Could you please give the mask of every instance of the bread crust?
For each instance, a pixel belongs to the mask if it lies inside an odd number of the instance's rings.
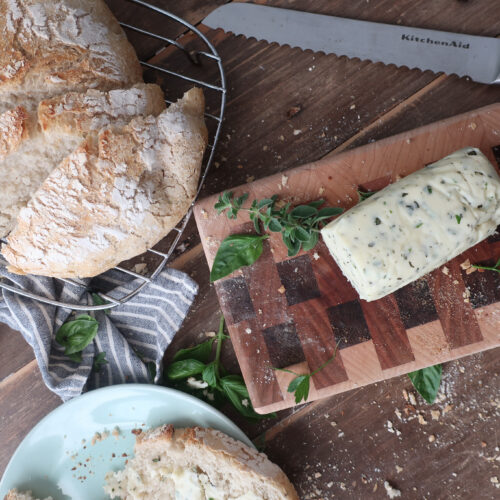
[[[282,470],[276,465],[269,461],[266,455],[214,429],[198,427],[174,429],[173,425],[168,424],[140,433],[136,436],[135,459],[144,459],[147,464],[151,463],[150,455],[160,457],[156,462],[160,463],[165,458],[169,458],[173,464],[180,464],[184,467],[195,468],[201,468],[205,474],[211,475],[204,467],[203,460],[213,467],[219,467],[218,471],[222,476],[227,475],[231,472],[231,478],[243,478],[266,487],[266,498],[277,500],[300,500],[294,488]],[[121,472],[120,478],[124,477]]]
[[[0,115],[0,160],[9,153],[15,151],[23,140],[28,136],[27,124],[28,114],[26,110],[23,106],[18,106],[15,108],[5,112]]]
[[[89,88],[105,90],[121,87],[127,87],[142,81],[142,72],[136,55],[115,18],[102,0],[0,0],[0,101],[20,104],[69,91],[83,91]]]
[[[8,237],[8,245],[3,246],[2,253],[9,263],[8,270],[21,274],[28,273],[62,278],[95,276],[127,259],[144,252],[165,236],[186,213],[196,193],[201,164],[207,141],[207,131],[203,120],[204,98],[201,89],[192,89],[180,100],[158,116],[136,117],[126,127],[112,127],[101,130],[98,135],[91,133],[80,147],[63,161],[49,176],[19,215],[17,225]]]

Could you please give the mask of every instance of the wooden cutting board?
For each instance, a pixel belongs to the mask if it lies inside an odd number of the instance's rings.
[[[320,398],[484,350],[500,345],[500,274],[492,271],[469,273],[460,266],[468,259],[473,263],[491,263],[500,257],[500,234],[496,234],[421,279],[382,299],[372,302],[362,301],[347,281],[321,240],[312,251],[289,258],[279,235],[274,233],[266,242],[262,256],[253,266],[242,269],[219,281],[215,285],[236,353],[255,409],[263,413],[294,406],[293,395],[286,390],[293,376],[272,368],[287,367],[299,373],[309,373],[330,358],[338,341],[339,350],[334,361],[312,378],[309,400]],[[358,202],[357,190],[376,190],[465,146],[478,146],[493,164],[500,167],[500,104],[496,104],[389,138],[235,188],[235,196],[248,191],[251,200],[278,194],[281,199],[297,204],[324,198],[329,205],[350,208]],[[218,194],[200,201],[195,207],[195,217],[210,268],[220,243],[228,234],[253,232],[253,226],[244,213],[231,221],[213,209]]]

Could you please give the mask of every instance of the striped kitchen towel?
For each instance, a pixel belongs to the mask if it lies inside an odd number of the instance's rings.
[[[166,269],[129,301],[108,311],[88,312],[84,311],[74,312],[68,309],[45,304],[2,289],[0,300],[0,321],[21,332],[23,336],[33,349],[45,384],[64,401],[71,399],[84,391],[109,385],[131,382],[140,383],[157,382],[161,374],[161,364],[164,352],[182,323],[197,293],[198,286],[192,279],[182,272],[172,269]],[[22,276],[10,273],[2,266],[0,273],[7,281],[21,288],[59,301],[84,304],[93,304],[92,297],[88,289],[104,291],[113,298],[118,298],[135,289],[138,282],[114,269],[92,280],[91,287],[77,286],[48,278],[28,275]],[[74,362],[64,354],[64,348],[55,341],[55,334],[62,324],[80,314],[90,314],[99,322],[97,337],[83,350],[81,363]],[[98,368],[93,366],[94,358],[104,351],[107,362]]]

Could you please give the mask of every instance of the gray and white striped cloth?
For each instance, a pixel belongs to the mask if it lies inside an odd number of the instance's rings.
[[[181,325],[198,291],[198,286],[188,275],[173,269],[165,269],[137,295],[124,304],[114,308],[107,314],[102,311],[90,313],[84,311],[75,313],[93,315],[99,322],[98,332],[93,342],[84,349],[81,363],[72,362],[64,353],[64,349],[55,340],[55,334],[62,324],[76,315],[71,310],[42,303],[3,289],[0,299],[0,321],[21,332],[23,336],[33,349],[45,384],[65,401],[79,395],[83,391],[114,384],[131,382],[142,383],[152,382],[150,367],[154,364],[156,371],[155,382],[159,379],[164,351]],[[60,301],[92,305],[92,297],[85,288],[43,277],[17,275],[9,273],[2,265],[0,275],[19,287]],[[115,299],[136,288],[136,281],[117,271],[112,270],[92,280],[90,289],[104,291]],[[92,369],[94,357],[104,351],[107,362],[97,371]]]

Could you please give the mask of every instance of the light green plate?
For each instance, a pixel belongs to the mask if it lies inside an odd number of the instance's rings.
[[[122,468],[128,457],[132,456],[135,437],[130,430],[137,428],[145,429],[167,423],[180,427],[199,425],[217,429],[248,445],[253,446],[246,436],[229,419],[207,404],[191,396],[175,390],[146,384],[125,384],[91,391],[64,404],[54,410],[38,423],[23,440],[12,457],[0,483],[0,500],[13,487],[23,490],[32,490],[37,497],[43,498],[50,495],[56,500],[103,500],[107,498],[103,491],[104,477],[107,471]],[[108,431],[110,436],[91,444],[97,431],[102,434]],[[120,435],[112,434],[116,426]]]

